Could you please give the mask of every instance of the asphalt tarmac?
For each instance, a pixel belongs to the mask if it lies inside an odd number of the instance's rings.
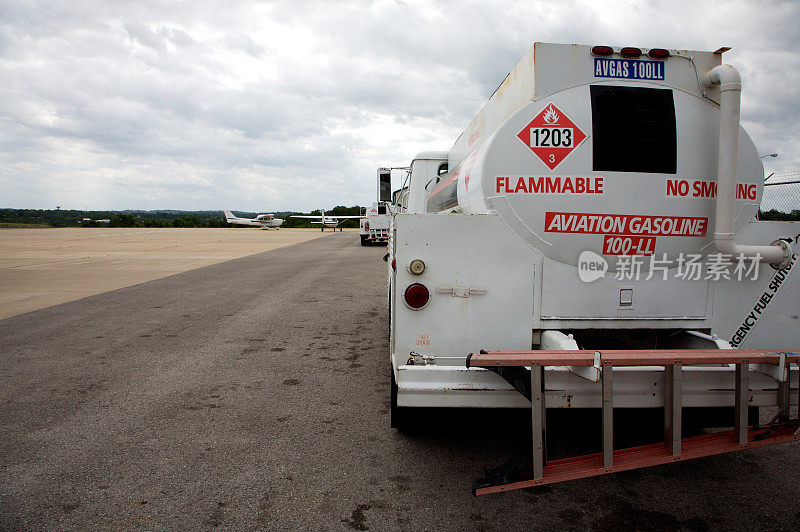
[[[194,270],[2,320],[0,330],[0,529],[364,529],[439,530],[524,528],[538,530],[636,529],[641,530],[798,529],[800,515],[793,497],[800,487],[800,446],[788,444],[540,488],[477,498],[471,495],[472,480],[485,468],[499,464],[528,442],[528,412],[461,411],[431,414],[417,431],[399,434],[388,425],[389,375],[384,247],[362,247],[353,233],[338,234]],[[562,423],[563,435],[551,434],[550,447],[591,445],[594,435],[587,425]]]

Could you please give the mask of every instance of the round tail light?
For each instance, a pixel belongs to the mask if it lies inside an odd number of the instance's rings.
[[[410,308],[415,309],[419,309],[426,305],[429,299],[429,291],[425,286],[419,283],[413,283],[406,288],[404,295],[405,301]]]
[[[591,49],[591,53],[596,56],[609,56],[613,54],[613,48],[608,46],[595,46]]]
[[[620,50],[620,55],[627,58],[634,58],[641,57],[642,53],[641,49],[633,47],[625,47]]]
[[[669,58],[671,54],[668,50],[664,49],[655,48],[648,51],[648,57],[655,59],[664,59]]]

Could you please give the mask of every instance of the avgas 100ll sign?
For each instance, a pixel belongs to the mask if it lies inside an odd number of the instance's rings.
[[[665,63],[660,61],[653,61],[626,59],[594,58],[594,77],[651,80],[665,80]]]

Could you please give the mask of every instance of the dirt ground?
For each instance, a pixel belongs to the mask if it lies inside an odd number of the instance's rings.
[[[185,229],[163,228],[52,228],[48,229],[0,229],[0,319],[187,271],[313,239],[330,233],[312,229],[288,229],[263,231],[257,228]]]

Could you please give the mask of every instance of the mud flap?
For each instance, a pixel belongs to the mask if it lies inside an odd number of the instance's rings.
[[[472,492],[475,496],[480,488],[509,484],[513,482],[530,479],[532,467],[532,453],[530,450],[515,455],[502,465],[485,469],[485,476],[474,481]],[[494,372],[502,378],[529,401],[531,400],[531,372],[523,366],[499,366],[484,369]],[[465,365],[470,368],[470,360],[473,353],[469,353]],[[480,354],[486,354],[486,350],[481,350]]]
[[[479,489],[495,486],[510,484],[516,482],[530,479],[532,467],[532,452],[518,454],[513,457],[503,464],[493,468],[486,468],[484,477],[475,480],[473,485],[472,494],[476,496]]]

